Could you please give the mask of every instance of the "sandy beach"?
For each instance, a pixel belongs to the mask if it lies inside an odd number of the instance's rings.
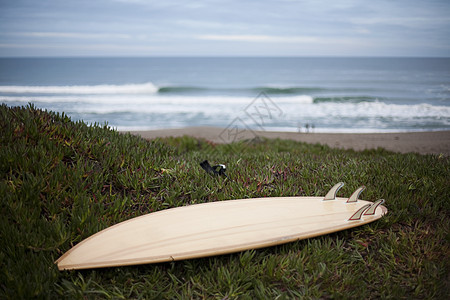
[[[357,133],[353,134],[343,133],[306,133],[239,130],[239,131],[227,128],[205,127],[190,127],[178,129],[168,129],[144,131],[131,131],[132,134],[139,135],[147,139],[154,139],[160,137],[177,137],[186,135],[205,139],[215,143],[227,143],[261,137],[287,139],[304,142],[306,143],[327,145],[334,148],[347,149],[353,149],[359,151],[369,149],[383,148],[390,151],[402,153],[437,154],[442,154],[446,156],[450,156],[450,131],[416,132],[386,133],[365,133],[361,134]]]

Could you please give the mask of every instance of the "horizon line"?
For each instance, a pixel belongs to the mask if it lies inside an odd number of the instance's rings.
[[[252,55],[254,56],[246,55],[58,55],[54,56],[46,55],[29,56],[0,56],[0,59],[24,59],[53,58],[435,58],[437,59],[450,58],[450,56],[427,56],[407,55],[403,56],[397,55],[381,55],[377,56],[373,55],[307,55]]]

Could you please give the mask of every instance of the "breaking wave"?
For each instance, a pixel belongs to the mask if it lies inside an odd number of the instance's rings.
[[[113,85],[84,85],[62,86],[0,86],[0,93],[21,94],[72,94],[76,95],[97,94],[146,94],[158,92],[158,87],[151,83],[146,83],[144,84],[135,84]]]
[[[165,94],[180,94],[193,93],[216,92],[228,94],[244,93],[245,94],[256,94],[262,92],[272,95],[298,95],[324,91],[327,89],[314,87],[282,87],[266,86],[254,87],[236,88],[232,87],[228,88],[175,85],[168,85],[158,86],[150,82],[149,83],[114,85],[107,84],[97,85],[81,85],[59,86],[20,86],[16,85],[4,86],[0,86],[0,93],[17,94],[72,94],[76,95],[97,94],[152,94],[156,93]]]

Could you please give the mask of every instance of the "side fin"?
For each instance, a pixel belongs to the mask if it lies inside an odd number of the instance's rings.
[[[363,214],[365,215],[375,215],[376,208],[380,205],[384,203],[386,201],[383,199],[379,199],[381,200],[378,200],[372,204],[370,208]]]
[[[364,212],[370,207],[371,207],[371,204],[366,204],[355,212],[348,220],[349,221],[360,220]]]
[[[364,186],[359,187],[356,191],[355,189],[355,191],[349,198],[346,202],[346,203],[350,203],[357,202],[358,198],[362,192],[366,187]]]
[[[338,191],[344,184],[343,182],[340,182],[338,183],[332,187],[326,195],[323,200],[325,201],[330,200],[334,200],[336,199],[336,195]]]

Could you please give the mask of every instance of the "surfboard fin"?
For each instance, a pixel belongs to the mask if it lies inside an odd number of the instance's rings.
[[[340,182],[338,183],[332,187],[326,195],[323,200],[326,201],[330,200],[334,200],[336,199],[336,195],[339,189],[343,187],[344,185],[344,183],[342,182]]]
[[[385,200],[383,199],[379,199],[381,200],[378,200],[372,204],[370,208],[366,211],[365,211],[364,215],[374,215],[377,207],[385,202]]]
[[[360,220],[363,214],[368,208],[372,206],[371,204],[366,204],[356,211],[348,220],[349,221]]]
[[[363,215],[366,216],[376,215],[375,214],[375,210],[376,212],[377,207],[384,203],[385,201],[384,199],[380,199],[375,202],[371,204],[367,204],[362,207],[355,212],[348,220],[350,221],[359,220],[361,219]]]
[[[363,190],[367,187],[364,186],[359,187],[356,191],[355,189],[355,191],[349,198],[346,202],[347,203],[352,203],[357,202],[358,199]]]

